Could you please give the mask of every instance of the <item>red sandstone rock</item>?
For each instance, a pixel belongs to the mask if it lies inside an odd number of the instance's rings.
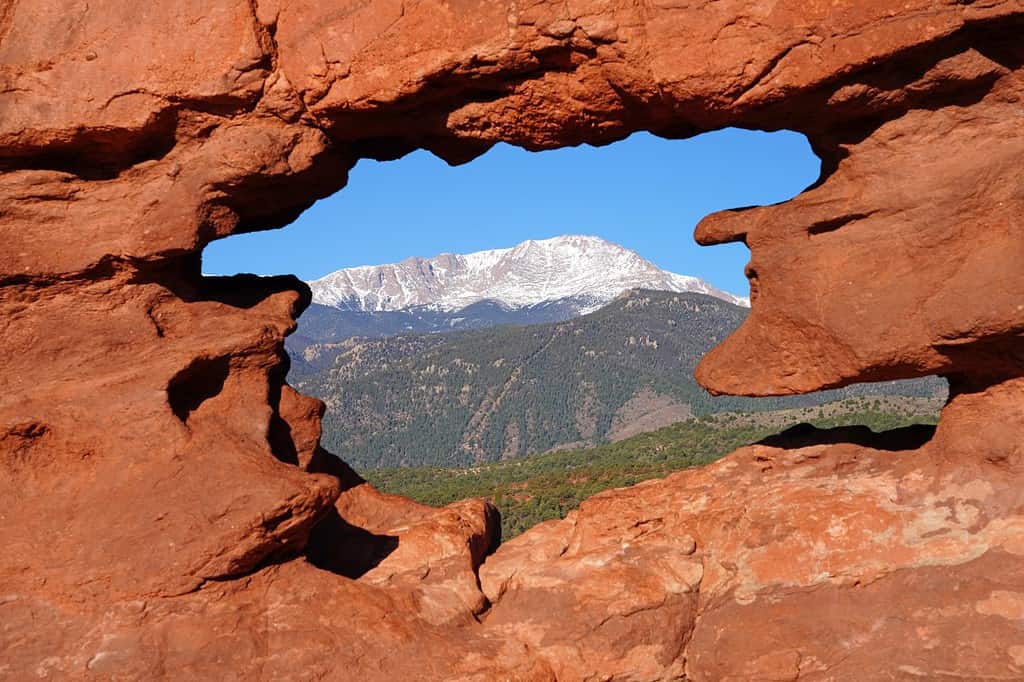
[[[384,586],[410,596],[415,604],[413,609],[420,617],[437,624],[455,621],[470,621],[486,609],[487,603],[478,586],[477,568],[500,541],[500,521],[497,511],[490,503],[480,500],[465,500],[437,509],[397,496],[378,491],[330,454],[320,450],[309,468],[337,475],[344,488],[336,503],[336,511],[316,526],[305,553],[316,566],[365,583]]]
[[[741,239],[751,248],[752,314],[736,333],[706,356],[696,375],[712,391],[756,395],[804,392],[858,381],[920,376],[935,373],[998,372],[1009,377],[1019,372],[1024,356],[1020,323],[1024,294],[1024,243],[1020,230],[1024,207],[1024,177],[1017,170],[1024,155],[1024,127],[1018,122],[1024,83],[1012,74],[999,82],[986,97],[969,108],[954,106],[914,111],[883,125],[849,150],[827,182],[782,205],[711,215],[697,229],[698,240],[708,244]],[[996,61],[984,60],[990,73],[1006,72]],[[807,292],[823,292],[811,300]]]
[[[1021,461],[1024,292],[1021,179],[1024,5],[1018,0],[873,2],[499,2],[435,1],[316,3],[299,0],[139,3],[12,0],[0,8],[0,334],[0,679],[388,679],[1011,679],[1024,676]],[[282,341],[309,295],[295,278],[202,278],[199,253],[212,239],[286,224],[316,199],[338,189],[358,157],[393,158],[419,146],[463,162],[500,140],[535,149],[585,142],[604,143],[641,129],[678,137],[725,125],[802,130],[825,161],[820,183],[785,205],[712,215],[697,230],[704,243],[743,239],[751,246],[755,299],[750,320],[702,364],[697,375],[710,390],[748,394],[791,393],[863,380],[941,373],[951,376],[954,396],[932,441],[895,452],[896,435],[857,445],[863,434],[795,435],[740,450],[713,467],[594,497],[566,520],[541,525],[482,560],[496,540],[493,507],[470,500],[437,511],[377,492],[318,448],[320,406],[283,386]]]
[[[980,405],[999,406],[1014,414],[1004,425],[1014,431],[1024,422],[1024,384],[1017,379],[980,394],[963,395],[952,400],[937,435],[919,450],[885,451],[852,444],[812,445],[814,437],[778,439],[781,446],[754,445],[740,450],[714,465],[593,497],[563,521],[543,524],[504,546],[480,570],[482,588],[495,604],[484,622],[490,634],[521,638],[564,679],[576,679],[583,670],[657,680],[669,673],[690,679],[938,679],[952,669],[965,679],[1014,678],[1024,674],[1014,629],[1024,582],[1024,497],[1016,484],[1024,467],[1024,452],[1018,444],[986,438],[984,450],[963,448],[962,438],[972,436]]]

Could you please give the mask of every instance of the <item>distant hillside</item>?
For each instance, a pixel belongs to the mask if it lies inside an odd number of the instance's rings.
[[[331,353],[332,345],[350,338],[370,339],[412,333],[446,333],[514,324],[524,325],[568,320],[579,315],[579,309],[585,302],[574,299],[560,299],[517,308],[509,308],[495,301],[484,300],[455,311],[437,310],[422,306],[392,311],[371,311],[345,310],[314,303],[300,317],[298,331],[286,339],[286,347],[292,359],[292,378],[325,368],[336,355]]]
[[[929,396],[944,389],[940,381],[890,382],[804,396],[765,399],[713,398],[695,384],[692,374],[697,361],[742,321],[748,310],[704,294],[632,291],[594,313],[563,322],[525,326],[507,326],[449,334],[405,335],[322,346],[309,360],[308,373],[291,378],[304,391],[322,398],[327,404],[323,441],[327,448],[358,468],[424,465],[457,466],[516,457],[563,447],[588,445],[620,439],[688,418],[718,412],[796,408],[869,393]]]

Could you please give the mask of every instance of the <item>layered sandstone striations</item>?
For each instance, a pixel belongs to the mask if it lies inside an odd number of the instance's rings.
[[[499,2],[240,0],[142,3],[12,0],[0,7],[0,332],[5,352],[0,385],[0,672],[4,678],[529,679],[1012,679],[1024,676],[1024,498],[1022,385],[1024,153],[1024,5],[1019,1],[794,2]],[[500,140],[534,149],[614,140],[638,129],[680,137],[727,125],[802,130],[825,162],[821,182],[789,203],[710,216],[697,230],[702,243],[743,239],[752,249],[753,309],[747,323],[700,366],[699,379],[712,390],[748,394],[794,393],[861,380],[945,374],[953,394],[936,434],[795,433],[738,451],[715,466],[594,498],[567,520],[543,525],[485,557],[496,541],[493,509],[473,501],[436,511],[379,494],[317,448],[320,407],[283,386],[283,340],[310,294],[295,278],[202,278],[199,253],[213,238],[286,224],[314,200],[341,187],[353,162],[426,148],[454,162],[467,161]]]

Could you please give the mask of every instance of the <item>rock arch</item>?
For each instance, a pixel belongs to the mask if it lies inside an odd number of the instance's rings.
[[[1,675],[160,677],[177,671],[217,679],[227,670],[263,677],[533,679],[607,677],[721,679],[869,678],[886,674],[1012,676],[1024,669],[1016,625],[1024,604],[1020,433],[1024,430],[1022,220],[1024,9],[1019,0],[840,3],[657,0],[566,2],[222,0],[149,3],[14,0],[0,10],[0,317],[5,359],[0,376]],[[741,238],[751,247],[755,300],[750,320],[703,363],[697,376],[711,390],[755,395],[800,392],[863,380],[945,374],[954,388],[936,436],[919,450],[897,454],[852,445],[744,448],[715,466],[592,499],[568,519],[533,530],[480,565],[493,539],[493,512],[473,501],[435,511],[375,492],[317,448],[319,405],[282,385],[282,341],[309,295],[295,278],[203,278],[197,254],[213,238],[286,224],[314,200],[338,189],[358,157],[393,158],[418,147],[464,163],[499,140],[533,149],[612,141],[640,129],[677,137],[730,125],[803,131],[825,163],[820,183],[788,203],[710,216],[697,230],[705,244]],[[181,395],[182,376],[204,389],[201,400]]]

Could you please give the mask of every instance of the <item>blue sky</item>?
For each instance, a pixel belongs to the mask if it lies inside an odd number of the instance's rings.
[[[585,146],[534,153],[501,144],[469,163],[455,168],[422,150],[392,162],[361,161],[351,172],[348,187],[316,204],[285,229],[234,236],[209,245],[204,253],[204,273],[293,274],[308,280],[345,267],[393,262],[409,257],[507,247],[527,239],[539,239],[564,234],[593,234],[629,247],[666,270],[704,278],[719,287],[744,295],[748,288],[742,270],[750,255],[742,244],[699,248],[692,239],[693,228],[705,214],[727,208],[780,202],[794,196],[817,179],[820,166],[803,135],[786,131],[773,133],[728,129],[685,140],[665,140],[643,132],[603,148]]]

